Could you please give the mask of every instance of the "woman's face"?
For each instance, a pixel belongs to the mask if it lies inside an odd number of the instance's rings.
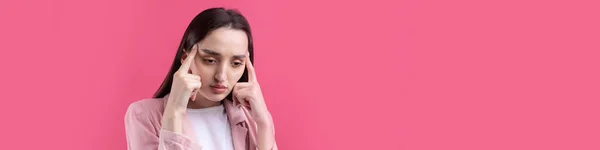
[[[245,68],[245,62],[248,54],[248,41],[247,36],[244,31],[225,27],[210,32],[204,39],[197,44],[198,50],[194,63],[190,67],[192,73],[201,77],[201,87],[196,97],[196,101],[206,99],[212,101],[221,101],[232,91],[233,87],[241,77],[243,75]]]

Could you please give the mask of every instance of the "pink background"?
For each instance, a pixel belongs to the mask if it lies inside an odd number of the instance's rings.
[[[126,0],[83,1],[79,0],[2,0],[0,4],[0,39],[1,91],[0,117],[1,149],[72,149],[101,150],[126,149],[123,117],[129,103],[151,96],[165,76],[185,27],[197,13],[210,6],[223,6],[240,9],[250,20],[256,40],[256,68],[267,101],[276,123],[278,144],[282,150],[381,149],[423,150],[428,149],[492,150],[509,149],[553,149],[600,150],[600,4],[593,0],[563,0],[559,1],[507,0],[484,1],[480,0],[404,0],[398,1],[368,0],[346,1],[303,0],[293,1],[259,0],[252,1]]]

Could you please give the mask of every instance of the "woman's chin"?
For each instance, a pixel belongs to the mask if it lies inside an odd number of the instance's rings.
[[[227,92],[219,94],[208,91],[202,91],[196,94],[197,98],[195,99],[199,100],[203,99],[214,102],[219,102],[226,98],[229,93],[230,92]]]
[[[207,99],[211,101],[217,102],[221,101],[226,98],[229,93],[216,94],[212,93],[208,95],[207,94]]]

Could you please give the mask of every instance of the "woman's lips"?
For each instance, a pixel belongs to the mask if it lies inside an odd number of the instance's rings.
[[[210,86],[213,93],[217,94],[221,94],[227,91],[227,87],[223,85],[212,85]]]

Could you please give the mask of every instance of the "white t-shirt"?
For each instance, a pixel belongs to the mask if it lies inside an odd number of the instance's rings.
[[[203,150],[233,150],[233,145],[231,133],[231,130],[226,113],[225,113],[223,104],[221,105],[212,107],[199,109],[187,109],[187,115],[194,130],[195,130],[197,141],[203,148]]]

